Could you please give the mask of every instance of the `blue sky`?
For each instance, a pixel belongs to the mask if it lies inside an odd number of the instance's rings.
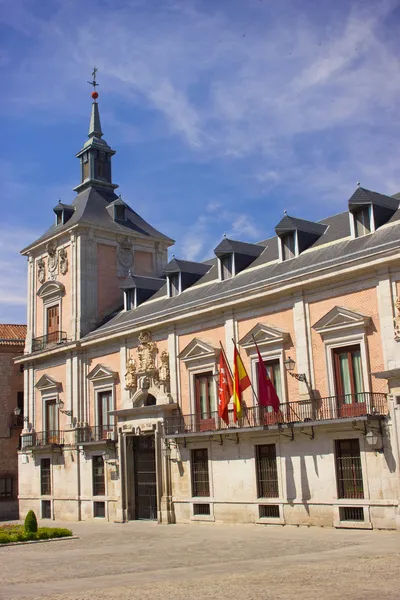
[[[302,0],[31,0],[0,0],[1,137],[0,158],[2,205],[0,224],[0,322],[25,322],[26,261],[17,253],[54,222],[52,209],[59,199],[71,203],[80,173],[75,155],[87,136],[91,99],[87,82],[94,64],[98,67],[99,99],[104,138],[116,151],[113,174],[125,201],[156,227],[178,241],[173,251],[180,258],[199,260],[207,258],[224,233],[243,241],[258,241],[271,235],[285,208],[294,216],[316,220],[343,210],[358,181],[367,188],[390,194],[400,192],[400,6],[398,1]]]

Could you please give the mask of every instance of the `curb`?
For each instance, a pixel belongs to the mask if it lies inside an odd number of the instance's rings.
[[[4,543],[0,543],[0,548],[3,547],[7,547],[20,545],[33,544],[62,541],[66,540],[79,539],[79,537],[77,536],[64,536],[66,537],[53,538],[38,540],[31,540],[14,542]]]

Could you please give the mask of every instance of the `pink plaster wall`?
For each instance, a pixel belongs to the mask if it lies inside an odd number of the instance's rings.
[[[139,251],[135,251],[134,260],[134,272],[139,275],[149,276],[153,275],[154,271],[153,260],[153,254],[149,252]]]
[[[115,408],[118,409],[122,408],[121,397],[121,380],[123,384],[124,374],[120,374],[120,356],[119,352],[114,352],[90,358],[88,362],[88,372],[92,371],[99,364],[117,373],[117,376],[113,383],[114,389],[114,394]],[[95,423],[95,409],[94,405],[95,401],[95,385],[89,381],[89,386],[88,390],[89,394],[89,424],[94,425]]]
[[[35,385],[43,375],[47,375],[57,382],[61,384],[58,398],[66,404],[66,363],[55,366],[49,366],[35,370]],[[43,392],[34,387],[32,391],[35,399],[35,421],[34,425],[36,431],[44,431],[45,427],[45,419],[42,410],[42,404]],[[59,413],[59,429],[64,430],[71,419],[62,413]],[[51,394],[46,390],[45,394],[48,399],[51,399]],[[56,397],[56,392],[53,396]]]

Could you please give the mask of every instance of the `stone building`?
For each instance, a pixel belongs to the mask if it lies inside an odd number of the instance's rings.
[[[400,212],[398,199],[357,187],[343,212],[316,223],[288,214],[275,227],[276,235],[255,245],[223,238],[209,261],[199,263],[173,258],[168,262],[167,251],[174,241],[148,224],[117,194],[110,170],[114,151],[103,139],[97,101],[93,102],[88,139],[78,154],[81,178],[72,204],[59,203],[54,209],[55,223],[37,240],[22,251],[28,258],[28,324],[25,354],[18,362],[24,365],[24,412],[26,419],[19,456],[21,517],[32,507],[43,518],[74,520],[98,518],[121,521],[146,518],[165,523],[199,521],[301,524],[366,528],[400,528],[399,486],[400,318],[397,311],[400,281]],[[231,363],[235,341],[256,390],[256,340],[281,402],[279,414],[259,407],[251,387],[244,392],[245,415],[236,423],[230,410],[228,425],[217,416],[219,353],[222,344]]]
[[[26,334],[26,325],[20,325],[0,324],[0,521],[18,518],[18,450],[23,423],[23,365],[14,363],[14,357],[23,354]]]

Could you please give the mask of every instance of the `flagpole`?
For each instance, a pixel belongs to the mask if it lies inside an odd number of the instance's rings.
[[[256,393],[251,379],[249,376],[250,385],[254,395],[257,401],[257,404],[259,404],[259,401],[257,393]],[[235,342],[233,338],[232,337],[232,341],[240,357],[240,354],[238,350]]]
[[[225,351],[221,342],[220,340],[219,342],[220,346],[225,360],[225,362],[227,365],[231,376],[233,381],[233,373],[226,355]]]

